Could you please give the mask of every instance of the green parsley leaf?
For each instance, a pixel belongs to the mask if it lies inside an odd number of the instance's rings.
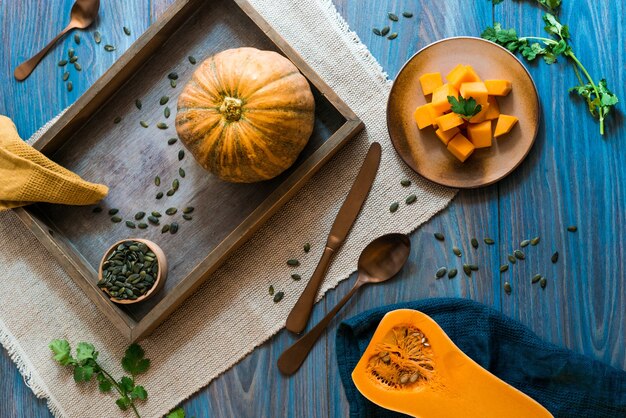
[[[129,346],[122,361],[122,368],[133,376],[146,372],[150,365],[150,360],[143,357],[145,355],[144,351],[138,344],[134,343]]]
[[[54,354],[53,359],[60,363],[61,365],[66,366],[74,363],[75,361],[71,355],[71,350],[70,345],[67,340],[55,339],[49,344],[49,348],[51,349]]]
[[[597,96],[593,85],[590,83],[573,87],[569,89],[570,92],[574,92],[586,100],[590,112],[594,117],[598,118],[606,116],[610,111],[619,101],[616,95],[614,94],[608,89],[606,80],[602,79],[598,83],[596,87],[598,91],[598,95]]]
[[[89,366],[83,366],[77,365],[74,369],[74,379],[77,383],[90,381],[94,371],[93,367]]]
[[[79,342],[76,349],[76,357],[78,361],[82,363],[88,360],[96,360],[98,354],[95,350],[94,346],[91,344],[83,342]]]
[[[547,12],[543,17],[543,19],[546,24],[545,28],[546,32],[552,35],[557,36],[563,40],[567,40],[570,36],[569,29],[567,25],[562,25],[555,16]]]
[[[134,389],[130,392],[130,396],[133,400],[134,399],[146,400],[148,396],[147,392],[143,386],[138,385],[133,388]]]
[[[111,391],[112,387],[112,384],[106,377],[103,373],[98,373],[97,378],[98,383],[99,381],[99,390],[102,392],[107,392]]]
[[[120,398],[116,400],[116,403],[120,409],[124,411],[128,409],[129,408],[131,404],[131,400],[128,397],[124,396],[125,397],[120,397]]]
[[[124,394],[130,393],[134,388],[134,381],[130,378],[126,376],[123,376],[121,380],[119,385],[122,390]]]
[[[475,102],[477,101],[472,97],[466,99],[459,95],[458,99],[452,96],[448,96],[448,101],[451,105],[451,110],[460,116],[464,119],[468,120],[480,112],[483,107]]]
[[[185,413],[183,409],[183,408],[180,407],[173,410],[165,416],[167,417],[165,418],[185,418]]]

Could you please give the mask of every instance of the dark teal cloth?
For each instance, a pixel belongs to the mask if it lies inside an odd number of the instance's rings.
[[[479,364],[503,380],[535,399],[550,411],[555,417],[608,418],[626,417],[626,372],[587,357],[545,342],[523,325],[482,304],[470,300],[445,298],[424,300],[382,307],[362,313],[341,323],[337,331],[336,344],[338,368],[350,407],[350,416],[354,418],[377,417],[399,417],[403,415],[380,408],[363,397],[352,383],[351,374],[384,314],[394,309],[415,309],[427,314],[437,322],[460,349]]]

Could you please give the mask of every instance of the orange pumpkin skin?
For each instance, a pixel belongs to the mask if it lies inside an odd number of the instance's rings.
[[[359,392],[368,399],[382,407],[416,417],[425,418],[435,417],[440,418],[549,418],[553,415],[534,400],[498,378],[476,363],[458,348],[436,322],[422,312],[406,309],[399,309],[388,313],[383,317],[363,355],[352,373],[352,379]]]
[[[248,183],[270,179],[280,174],[292,165],[308,141],[314,126],[315,103],[308,82],[291,61],[276,52],[259,50],[254,48],[238,48],[221,52],[205,60],[195,72],[179,97],[176,127],[180,139],[202,167],[226,181]]]

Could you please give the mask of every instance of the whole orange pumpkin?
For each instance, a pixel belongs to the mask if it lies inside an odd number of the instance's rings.
[[[308,141],[313,130],[315,103],[308,82],[293,63],[278,53],[250,48],[238,48],[221,52],[205,60],[195,72],[179,97],[176,128],[181,141],[204,168],[226,181],[248,183],[270,179],[280,174],[292,165]]]

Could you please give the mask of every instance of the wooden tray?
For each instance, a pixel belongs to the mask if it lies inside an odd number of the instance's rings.
[[[344,144],[363,128],[362,123],[347,106],[245,0],[177,0],[159,21],[150,27],[122,56],[34,145],[53,160],[91,181],[107,184],[112,189],[101,205],[104,211],[98,214],[91,213],[93,208],[40,204],[15,210],[19,217],[57,259],[83,291],[129,341],[135,341],[148,334],[188,297],[217,267],[304,184]],[[200,61],[221,50],[246,46],[280,52],[291,60],[309,80],[316,100],[316,119],[314,133],[294,166],[277,178],[266,182],[249,185],[224,183],[207,174],[188,154],[180,163],[177,156],[182,144],[168,145],[167,139],[176,136],[174,124],[177,97],[196,67],[186,59],[191,54]],[[96,287],[98,266],[101,256],[113,242],[130,237],[146,238],[156,242],[166,253],[169,265],[168,279],[160,292],[141,304],[122,307],[114,304]],[[127,228],[124,223],[113,224],[106,210],[118,207],[124,220],[133,220],[135,212],[159,210],[163,215],[163,223],[176,219],[181,228],[177,234],[161,234],[161,227],[151,226],[145,230]],[[156,191],[167,192],[180,167],[187,171],[175,196],[155,200]],[[166,120],[158,99],[168,94],[172,115]],[[194,206],[193,220],[185,221],[180,218],[180,209],[189,205]],[[174,70],[179,74],[178,86],[172,89],[166,76]],[[179,207],[179,213],[169,218],[164,212],[167,207]],[[158,189],[152,181],[158,173],[164,183]],[[170,127],[166,130],[157,129],[155,124],[164,120]],[[141,111],[134,106],[137,97],[144,103]],[[147,130],[138,124],[144,119],[151,124]],[[112,122],[117,115],[123,118],[117,125]]]

